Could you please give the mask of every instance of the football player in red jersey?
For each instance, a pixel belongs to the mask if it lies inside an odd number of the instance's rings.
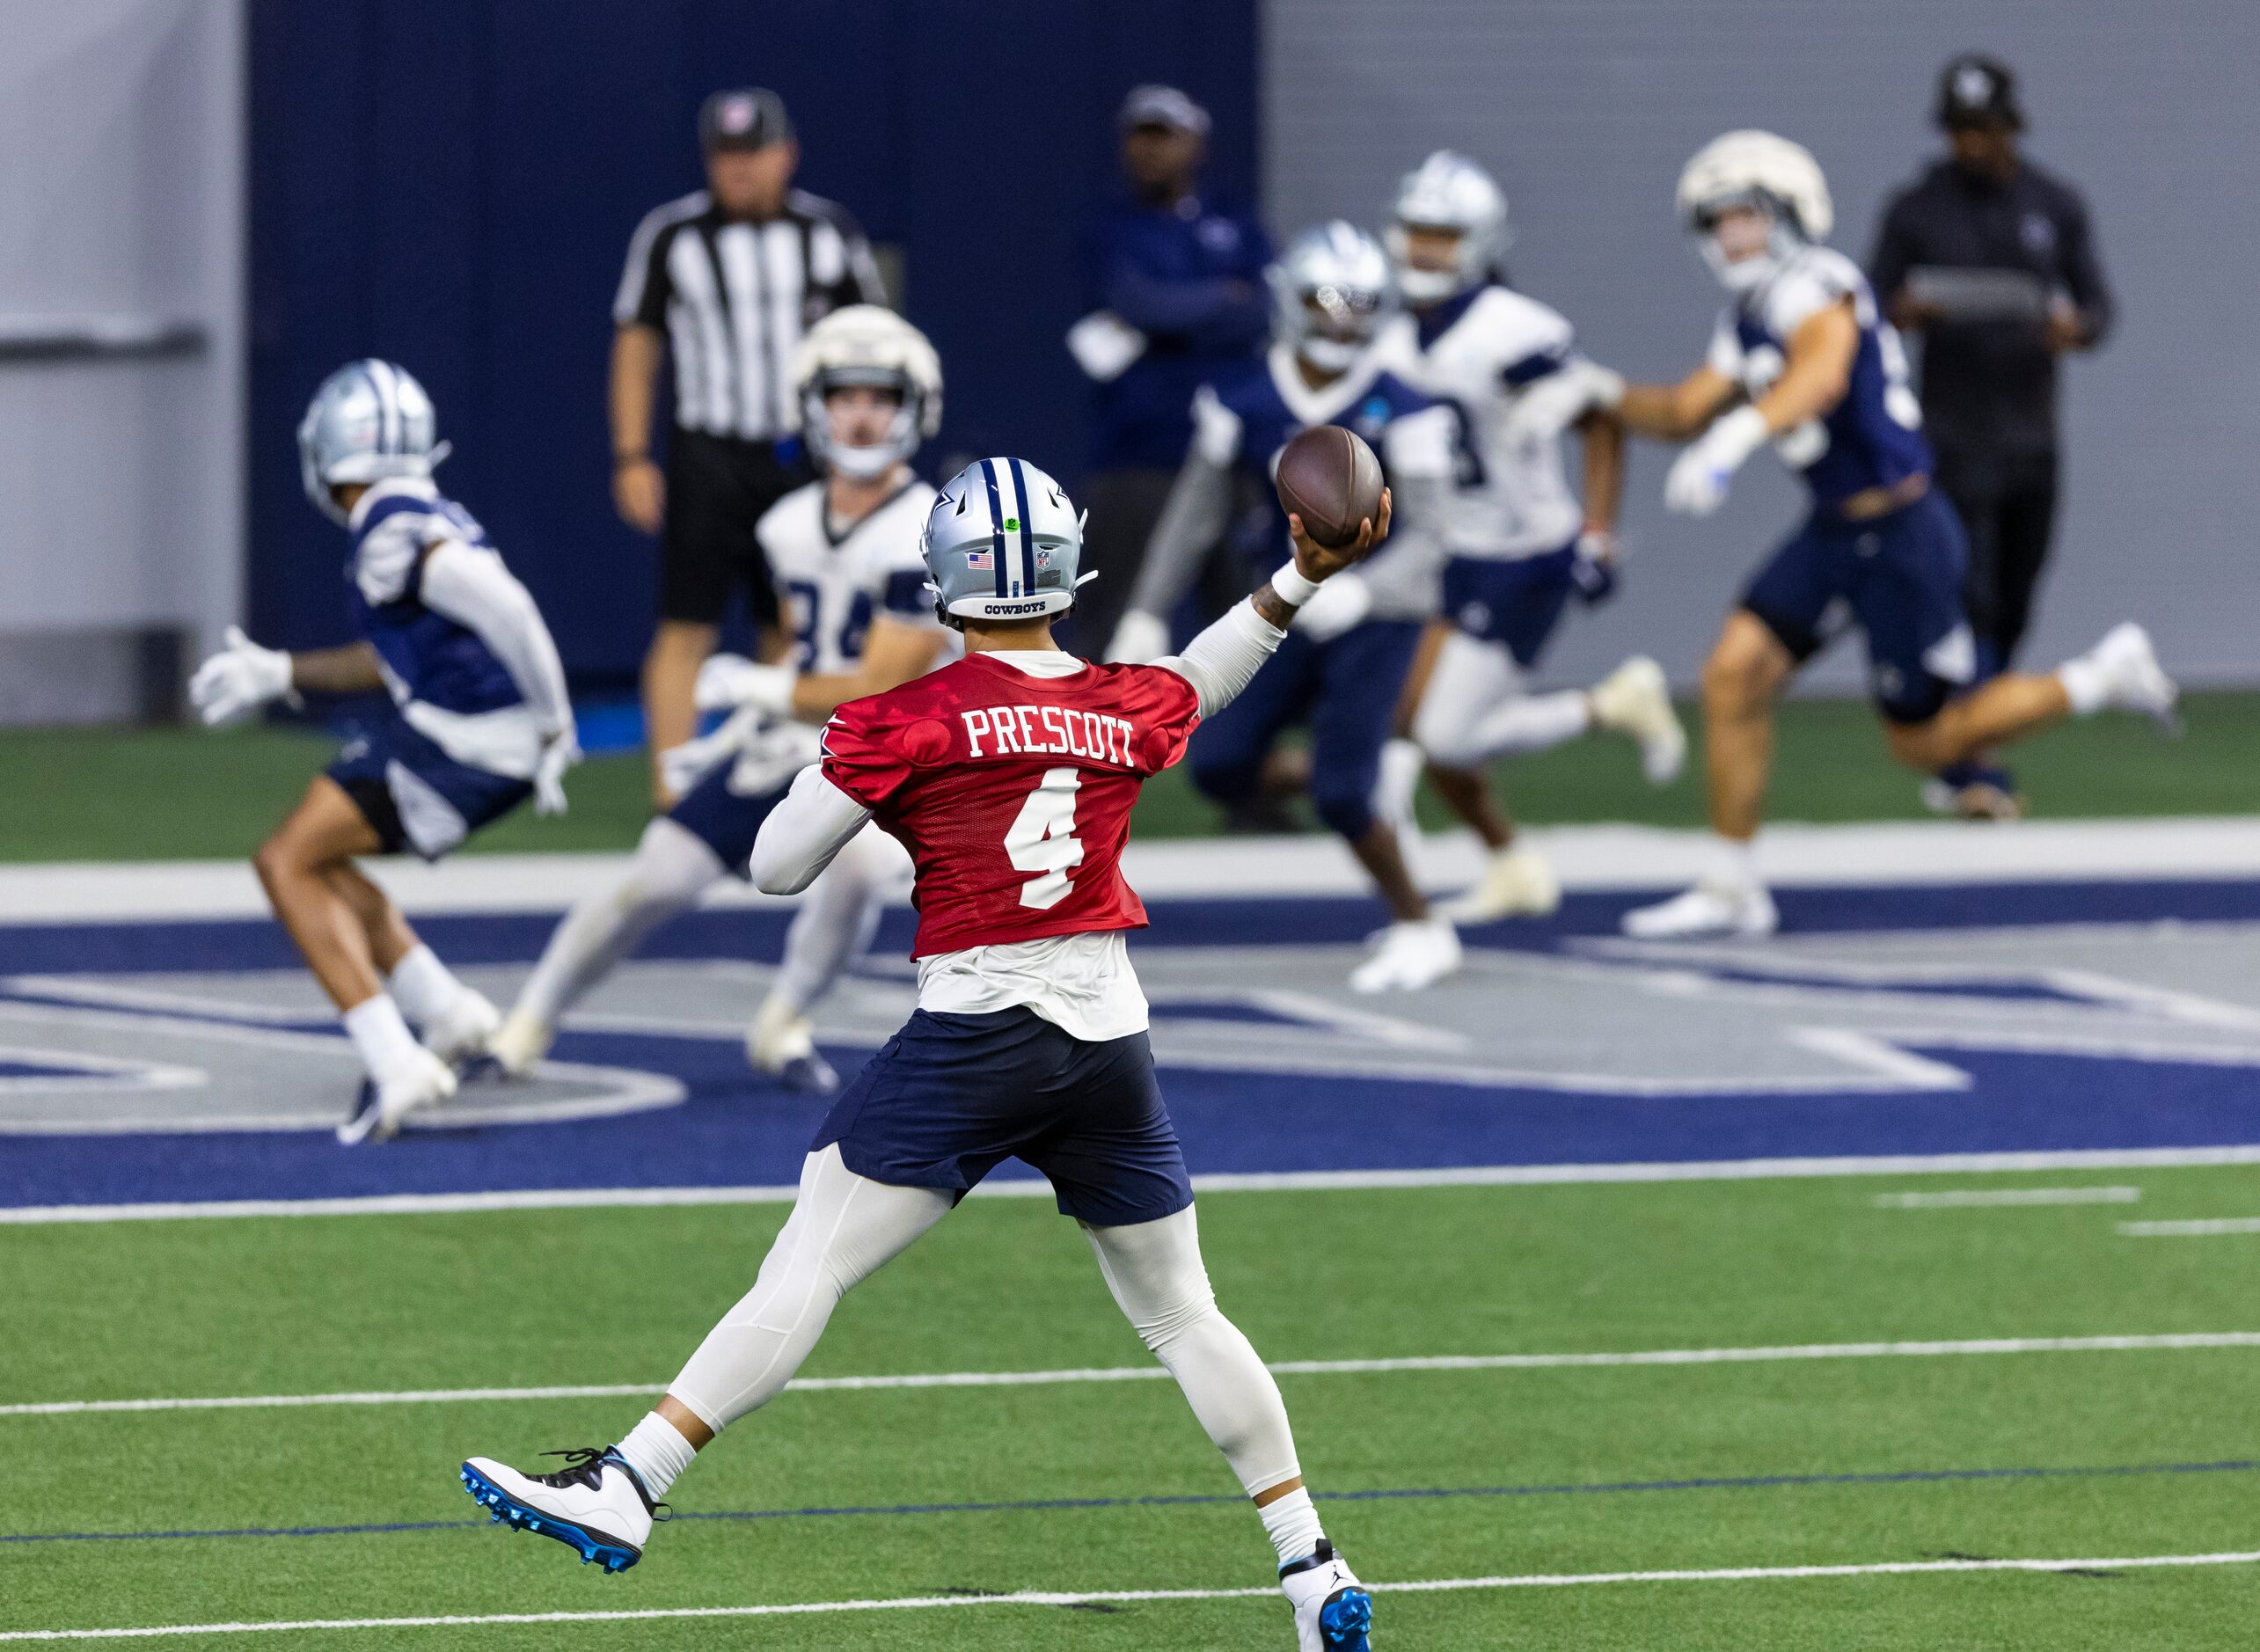
[[[1139,785],[1181,757],[1194,727],[1244,689],[1323,580],[1367,553],[1388,531],[1389,496],[1348,549],[1321,548],[1291,517],[1295,557],[1267,584],[1174,655],[1149,665],[1091,664],[1057,647],[1050,625],[1072,605],[1081,546],[1081,520],[1057,482],[1025,461],[998,457],[967,466],[935,500],[922,545],[941,617],[965,634],[966,658],[897,689],[842,706],[825,732],[825,754],[763,824],[750,862],[756,884],[778,895],[801,890],[871,819],[904,843],[917,865],[918,1009],[839,1096],[805,1160],[796,1205],[749,1293],[710,1334],[655,1409],[614,1447],[581,1451],[564,1472],[530,1476],[481,1457],[463,1465],[463,1482],[499,1520],[560,1539],[614,1571],[639,1560],[659,1498],[716,1432],[779,1393],[808,1355],[843,1293],[911,1244],[998,1163],[1018,1156],[1051,1180],[1060,1210],[1079,1221],[1118,1305],[1165,1365],[1252,1498],[1276,1547],[1302,1652],[1360,1652],[1368,1646],[1371,1598],[1322,1535],[1276,1383],[1246,1338],[1218,1309],[1200,1254],[1189,1179],[1155,1081],[1144,999],[1123,940],[1146,917],[1118,865]]]

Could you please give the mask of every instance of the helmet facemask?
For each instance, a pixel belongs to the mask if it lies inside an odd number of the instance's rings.
[[[1764,190],[1744,190],[1703,203],[1691,214],[1690,230],[1698,237],[1700,254],[1721,285],[1735,294],[1749,293],[1764,285],[1792,256],[1810,244],[1798,228],[1794,210]]]
[[[884,476],[914,452],[923,440],[921,392],[907,373],[888,369],[845,369],[819,372],[803,385],[802,430],[811,454],[826,470],[858,480],[873,480]],[[833,406],[835,394],[860,391],[892,400],[882,420],[873,418],[872,396],[841,396],[841,406]],[[839,426],[851,425],[850,434],[864,440],[844,440]]]

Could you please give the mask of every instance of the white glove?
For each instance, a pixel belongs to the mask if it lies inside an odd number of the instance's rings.
[[[1506,415],[1503,430],[1509,442],[1516,445],[1551,439],[1593,409],[1613,410],[1622,402],[1627,383],[1622,375],[1578,355],[1516,396]]]
[[[1123,613],[1105,654],[1105,663],[1145,664],[1169,654],[1171,640],[1167,622],[1159,617],[1137,609]]]
[[[762,664],[741,655],[719,654],[708,657],[700,667],[694,687],[694,703],[700,711],[725,711],[750,706],[781,719],[792,715],[794,691],[800,671],[791,664]]]
[[[1679,456],[1667,475],[1664,495],[1668,509],[1700,517],[1712,514],[1725,501],[1732,475],[1769,437],[1765,418],[1754,406],[1744,406],[1717,420]]]
[[[204,724],[212,727],[238,723],[270,701],[282,698],[294,705],[301,702],[293,686],[290,654],[253,644],[238,626],[230,625],[224,632],[225,647],[203,662],[190,681],[189,695]]]
[[[567,812],[567,802],[562,781],[567,771],[583,759],[574,729],[568,727],[550,736],[538,757],[533,781],[536,815],[562,815]]]
[[[1373,604],[1371,586],[1353,572],[1344,571],[1325,580],[1317,592],[1297,610],[1293,627],[1315,643],[1325,644],[1345,632],[1366,618]]]
[[[678,797],[686,794],[715,767],[741,755],[767,722],[767,715],[759,708],[746,705],[710,733],[660,753],[661,778],[669,792]]]

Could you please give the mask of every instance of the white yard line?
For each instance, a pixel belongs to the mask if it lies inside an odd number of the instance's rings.
[[[1396,1190],[1452,1188],[1718,1181],[2220,1166],[2260,1164],[2260,1144],[2215,1147],[1768,1159],[1744,1160],[1472,1166],[1411,1170],[1196,1173],[1191,1182],[1197,1193]],[[204,1219],[443,1214],[580,1208],[698,1206],[784,1203],[796,1196],[795,1186],[545,1189],[285,1199],[0,1207],[0,1226]],[[1040,1179],[991,1179],[975,1189],[972,1197],[1049,1197],[1052,1189]]]
[[[1891,1192],[1875,1195],[1871,1202],[1878,1208],[1913,1210],[1997,1206],[2041,1206],[2138,1202],[2141,1195],[2139,1188],[2127,1186],[1956,1189]]]
[[[1282,1376],[1324,1376],[1598,1368],[1675,1367],[1792,1362],[2260,1349],[2260,1331],[2182,1334],[1905,1341],[1612,1351],[1423,1356],[1271,1363],[1269,1369]],[[630,1397],[662,1393],[663,1383],[647,1384],[353,1392],[307,1394],[70,1400],[0,1405],[0,1417]],[[1022,1371],[913,1373],[794,1379],[787,1386],[801,1393],[1068,1385],[1163,1379],[1169,1373],[1158,1365]]]
[[[2125,1222],[2117,1224],[2120,1235],[2132,1237],[2208,1237],[2260,1234],[2260,1217],[2224,1218]]]
[[[248,1633],[738,1619],[874,1612],[1011,1606],[1068,1607],[1088,1604],[1210,1601],[1272,1597],[1276,1590],[1261,1588],[1010,1592],[990,1595],[951,1595],[737,1605],[180,1624],[128,1627],[0,1631],[0,1642],[111,1640]],[[1369,1583],[1374,1593],[1444,1593],[1513,1589],[1690,1583],[1730,1583],[1999,1572],[2039,1574],[2228,1566],[2260,1562],[2260,1551],[2075,1559],[1975,1559],[1505,1575]]]
[[[2001,826],[1944,822],[1771,826],[1759,844],[1761,868],[1779,886],[2260,877],[2260,816],[2106,821],[2040,821]],[[0,867],[0,910],[11,922],[125,921],[267,917],[268,908],[246,861],[44,864]],[[1123,860],[1130,880],[1145,896],[1362,895],[1362,875],[1332,839],[1317,836],[1134,843]],[[379,863],[378,878],[411,912],[553,912],[625,873],[628,854],[464,855],[432,867],[401,860]],[[1568,889],[1651,888],[1690,881],[1706,868],[1707,833],[1602,823],[1530,830],[1529,840],[1553,861]],[[1424,881],[1443,889],[1461,887],[1479,872],[1482,855],[1471,836],[1459,831],[1425,837],[1417,856]],[[735,883],[709,897],[713,906],[753,907],[782,903]]]

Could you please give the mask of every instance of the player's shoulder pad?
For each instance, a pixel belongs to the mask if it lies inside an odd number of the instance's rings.
[[[1864,274],[1850,258],[1831,247],[1805,248],[1779,273],[1759,296],[1759,313],[1766,330],[1785,342],[1806,319],[1849,296],[1865,299],[1867,285]]]
[[[804,484],[779,497],[756,521],[754,530],[756,539],[766,551],[820,533],[824,484],[818,480]]]
[[[1540,349],[1566,354],[1575,336],[1569,319],[1551,306],[1526,294],[1495,283],[1482,289],[1465,319],[1477,326],[1484,339],[1499,349],[1503,359],[1514,359]]]
[[[1368,404],[1378,398],[1386,404],[1389,420],[1402,420],[1443,405],[1408,382],[1393,370],[1385,368],[1374,379],[1364,399]]]
[[[377,500],[358,528],[353,555],[353,576],[365,601],[378,606],[401,600],[413,589],[421,558],[427,546],[438,539],[463,537],[459,530],[433,509],[434,501],[397,494]]]
[[[1203,384],[1196,392],[1191,406],[1194,435],[1192,448],[1205,462],[1218,467],[1229,466],[1237,460],[1242,444],[1245,423],[1244,415],[1227,404],[1216,384]]]

